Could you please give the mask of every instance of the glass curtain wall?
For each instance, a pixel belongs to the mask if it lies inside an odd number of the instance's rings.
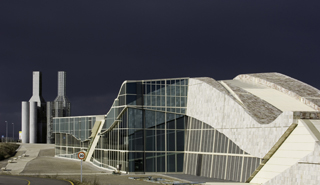
[[[90,116],[92,117],[86,116],[88,117],[71,117],[57,118],[53,118],[53,130],[55,137],[55,144],[56,146],[55,155],[61,157],[73,158],[78,159],[76,154],[80,151],[88,151],[88,146],[91,140],[89,138],[91,135],[91,130],[96,120],[96,116]]]
[[[95,164],[102,167],[115,167],[121,163],[122,171],[133,172],[182,172],[183,170],[185,129],[187,120],[185,115],[187,102],[187,97],[188,79],[167,79],[167,80],[127,82],[122,85],[118,98],[114,102],[112,107],[105,119],[106,123],[103,127],[103,131],[98,144],[91,160]]]
[[[212,178],[222,179],[240,182],[245,182],[260,164],[262,159],[254,157],[244,151],[232,141],[222,133],[204,122],[189,117],[186,130],[185,153],[184,172],[187,174],[207,177]]]

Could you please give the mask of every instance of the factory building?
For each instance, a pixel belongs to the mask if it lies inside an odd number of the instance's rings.
[[[76,159],[78,151],[83,151],[87,153],[85,160],[103,168],[115,168],[120,164],[124,173],[180,173],[239,182],[244,182],[269,185],[270,184],[319,184],[320,160],[320,90],[288,76],[278,73],[240,74],[233,79],[217,81],[211,78],[183,78],[148,80],[126,81],[121,85],[119,92],[107,114],[103,115],[68,117],[53,117],[53,132],[55,136],[55,156]]]
[[[37,71],[33,71],[33,81],[32,96],[29,101],[23,101],[22,104],[22,142],[25,143],[42,143],[45,141],[46,137],[46,103],[43,97],[42,96],[42,77],[41,72]]]
[[[52,118],[55,117],[63,117],[70,116],[70,102],[67,97],[66,94],[66,72],[62,71],[58,71],[58,95],[54,101],[52,102],[47,102],[47,143],[50,144],[54,144],[54,135],[52,132]]]
[[[21,117],[22,115],[22,143],[51,143],[54,139],[52,132],[52,117],[59,116],[59,117],[70,116],[70,103],[66,96],[66,73],[62,71],[58,71],[58,95],[56,99],[52,102],[46,102],[42,96],[42,74],[38,71],[33,71],[33,81],[32,96],[29,101],[23,101],[22,104]]]

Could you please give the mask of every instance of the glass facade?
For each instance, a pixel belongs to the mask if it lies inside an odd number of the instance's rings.
[[[245,182],[260,164],[263,160],[261,159],[250,155],[244,151],[231,140],[222,133],[204,122],[188,117],[187,126],[185,134],[186,135],[185,148],[184,171],[186,174],[223,179],[240,182]]]
[[[64,157],[77,159],[77,153],[80,151],[87,151],[91,140],[89,137],[91,136],[91,130],[96,120],[96,116],[82,116],[80,117],[69,117],[57,118],[53,118],[53,132],[55,136],[55,144],[56,146],[55,155],[60,157]]]
[[[97,116],[66,117],[53,119],[53,129],[55,134],[56,156],[72,158],[76,158],[79,151],[89,151],[88,160],[100,167],[116,169],[117,165],[121,165],[121,171],[132,172],[184,173],[194,175],[244,182],[261,162],[260,158],[253,157],[241,149],[225,135],[209,125],[193,118],[186,116],[188,84],[188,78],[179,79],[150,80],[140,81],[127,81],[122,84],[118,96],[114,101],[112,107],[106,115]],[[99,131],[94,131],[99,123]]]
[[[187,119],[185,115],[187,103],[187,97],[188,79],[169,79],[167,80],[142,81],[134,82],[128,81],[123,84],[120,90],[118,98],[115,100],[111,109],[106,116],[104,125],[100,137],[98,145],[96,147],[91,161],[95,164],[102,167],[115,167],[121,163],[123,171],[132,172],[183,172],[184,145],[186,124]]]

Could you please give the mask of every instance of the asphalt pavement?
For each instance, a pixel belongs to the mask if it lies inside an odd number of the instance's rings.
[[[32,177],[18,176],[4,175],[0,175],[0,185],[72,185],[74,184],[68,181],[55,179],[42,178]]]

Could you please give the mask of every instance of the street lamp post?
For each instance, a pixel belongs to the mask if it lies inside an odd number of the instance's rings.
[[[13,143],[14,141],[14,123],[12,123],[13,127]]]
[[[6,144],[7,142],[8,134],[7,136],[8,129],[8,125],[7,121],[5,121],[6,123]]]

